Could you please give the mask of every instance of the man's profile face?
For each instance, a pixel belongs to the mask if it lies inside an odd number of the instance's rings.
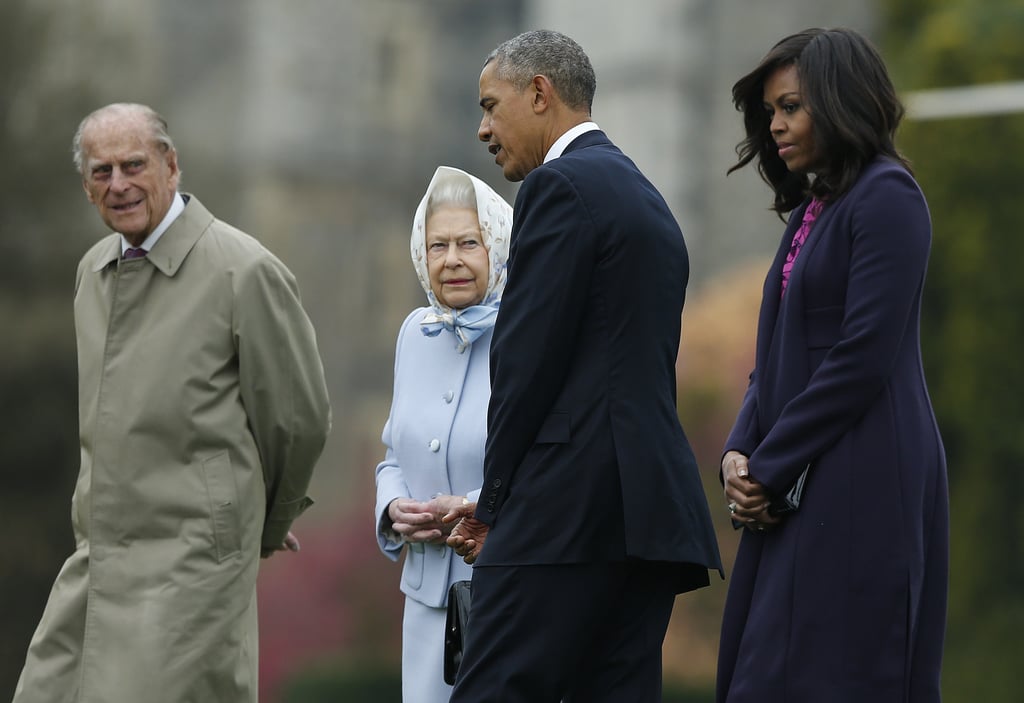
[[[542,116],[535,113],[533,106],[536,93],[530,85],[520,93],[510,82],[497,78],[496,61],[492,60],[484,68],[480,77],[480,105],[483,111],[483,116],[478,129],[478,138],[488,144],[488,149],[502,169],[504,177],[510,181],[521,181],[532,170],[543,163],[545,154],[541,128],[543,124]]]
[[[101,218],[109,228],[124,235],[133,246],[138,246],[160,223],[168,211],[177,188],[179,173],[174,150],[161,150],[144,118],[133,114],[112,113],[98,116],[85,127],[82,136],[83,166],[83,186],[90,202],[95,205]]]

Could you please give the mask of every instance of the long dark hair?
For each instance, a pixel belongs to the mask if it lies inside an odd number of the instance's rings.
[[[732,90],[735,108],[743,113],[746,138],[735,147],[739,160],[728,172],[741,168],[756,158],[758,171],[775,193],[773,208],[780,216],[794,209],[810,194],[823,199],[835,199],[850,190],[865,166],[878,155],[888,156],[910,170],[908,162],[895,150],[894,134],[904,112],[881,57],[868,40],[853,30],[812,28],[784,38],[773,47],[754,70],[735,83]],[[800,83],[801,101],[811,116],[816,149],[825,160],[812,183],[807,173],[791,173],[780,157],[770,131],[770,118],[764,107],[764,83],[772,73],[791,65],[796,65]]]

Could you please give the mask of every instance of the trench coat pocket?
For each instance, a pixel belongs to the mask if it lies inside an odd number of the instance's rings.
[[[241,542],[236,487],[228,453],[225,451],[207,459],[202,462],[210,509],[211,522],[218,562],[222,561],[240,552]]]

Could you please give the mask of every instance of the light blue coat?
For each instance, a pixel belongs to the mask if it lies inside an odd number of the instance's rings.
[[[397,561],[404,544],[387,528],[387,509],[392,500],[405,497],[425,501],[438,494],[464,495],[475,501],[481,487],[489,387],[488,353],[492,332],[488,330],[461,354],[457,350],[457,340],[453,332],[444,329],[436,338],[422,335],[419,322],[431,309],[424,307],[413,311],[403,322],[396,346],[392,408],[381,438],[387,449],[385,459],[376,467],[376,526],[378,543],[385,556]],[[445,607],[448,586],[454,581],[471,578],[471,569],[446,546],[412,543],[405,561],[400,590],[408,597],[430,607]]]

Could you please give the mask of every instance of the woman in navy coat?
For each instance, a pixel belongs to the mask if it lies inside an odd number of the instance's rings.
[[[376,470],[376,523],[378,544],[385,555],[395,561],[406,550],[400,588],[406,597],[403,621],[402,683],[404,703],[447,703],[452,688],[443,681],[443,647],[447,592],[452,581],[471,578],[471,569],[444,542],[453,524],[442,525],[439,518],[467,499],[475,501],[481,489],[488,400],[490,396],[488,354],[493,325],[506,278],[506,265],[512,222],[512,207],[482,181],[456,168],[438,167],[415,214],[411,238],[412,260],[429,305],[412,310],[402,325],[396,346],[393,401],[382,439],[388,451]]]
[[[783,39],[733,89],[734,102],[744,115],[746,138],[738,147],[738,169],[756,159],[759,172],[775,193],[774,211],[789,215],[786,231],[765,282],[757,337],[755,370],[725,449],[721,468],[726,500],[736,525],[744,528],[726,603],[720,647],[717,698],[720,703],[930,703],[940,701],[939,677],[944,635],[948,573],[948,495],[944,452],[924,379],[919,339],[920,304],[932,234],[926,201],[892,140],[903,111],[879,55],[863,37],[849,30],[810,29]],[[800,501],[785,502],[791,488],[805,475]]]

